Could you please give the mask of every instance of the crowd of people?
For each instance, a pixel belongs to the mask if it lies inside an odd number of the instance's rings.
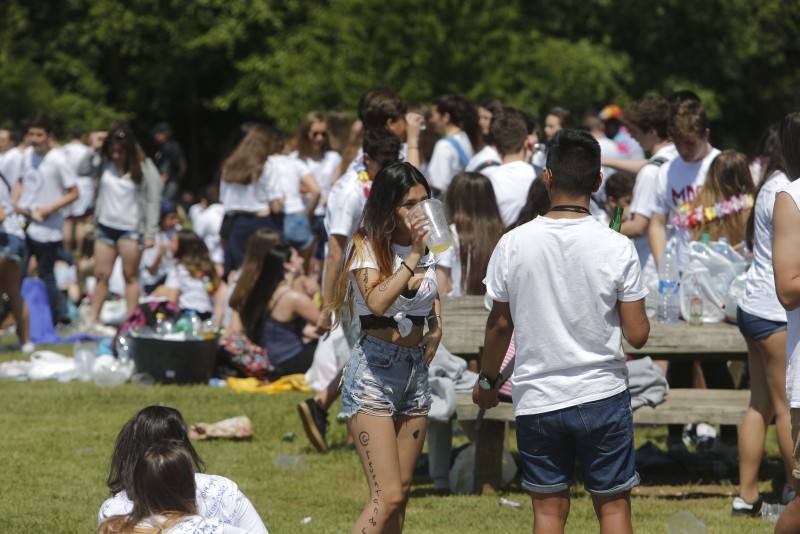
[[[36,275],[45,284],[52,322],[77,322],[92,334],[113,335],[102,313],[110,300],[123,301],[128,314],[145,298],[172,300],[184,312],[243,335],[266,350],[278,376],[306,372],[322,355],[320,338],[340,329],[353,354],[327,386],[297,406],[308,439],[321,453],[327,449],[328,412],[341,395],[341,412],[367,476],[370,495],[353,532],[401,532],[413,473],[426,436],[431,396],[427,372],[442,340],[441,296],[484,295],[490,311],[481,373],[473,397],[484,408],[506,399],[514,402],[524,487],[532,493],[536,532],[563,531],[576,457],[604,532],[630,532],[630,490],[638,484],[621,336],[637,348],[646,342],[650,326],[644,300],[667,253],[685,271],[692,241],[725,240],[752,260],[736,319],[747,342],[751,401],[741,429],[722,427],[721,442],[738,447],[741,482],[733,513],[756,516],[762,503],[757,484],[767,427],[774,416],[786,474],[783,501],[791,502],[778,528],[790,529],[800,517],[793,481],[800,473],[797,451],[798,356],[798,191],[795,180],[800,174],[800,113],[790,114],[766,132],[754,156],[714,147],[705,105],[692,91],[645,97],[621,109],[612,104],[578,119],[564,107],[553,108],[542,120],[492,98],[477,105],[461,95],[444,95],[412,110],[392,89],[377,88],[362,95],[354,122],[337,113],[308,112],[292,137],[264,123],[244,123],[236,146],[220,165],[218,180],[200,191],[184,191],[187,163],[168,123],[159,123],[151,132],[157,151],[149,158],[129,124],[119,121],[106,130],[60,136],[46,117],[33,117],[22,130],[0,129],[0,291],[24,352],[35,350],[27,335],[30,318],[21,292],[22,278]],[[185,483],[170,489],[189,494],[212,482],[196,474],[200,460],[184,438],[179,414],[148,414],[176,430],[139,440],[133,419],[117,443],[122,467],[112,469],[109,487],[116,496],[100,511],[103,532],[125,532],[159,518],[172,525],[203,513],[204,505],[151,489],[168,470]],[[662,365],[672,387],[734,387],[724,363]],[[429,223],[417,207],[430,197],[443,200],[453,245],[440,255],[428,251]],[[625,210],[619,234],[607,229],[616,208]],[[670,427],[668,447],[681,447],[682,427]],[[513,380],[500,383],[501,370],[512,364]]]

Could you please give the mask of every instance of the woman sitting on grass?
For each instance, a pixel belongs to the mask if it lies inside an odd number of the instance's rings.
[[[259,229],[248,239],[245,256],[230,302],[231,307],[235,312],[232,323],[232,330],[243,330],[249,338],[266,349],[271,361],[278,369],[278,376],[306,372],[312,363],[317,343],[315,332],[315,326],[320,313],[304,289],[298,290],[291,274],[287,277],[287,272],[297,268],[299,257],[289,246],[282,243],[279,234],[268,229]]]
[[[133,473],[134,492],[135,498],[131,512],[126,515],[114,516],[104,521],[98,529],[98,534],[138,534],[142,533],[165,534],[244,534],[248,531],[223,523],[218,519],[208,519],[198,514],[198,507],[195,501],[196,487],[193,455],[182,441],[174,440],[162,440],[150,446],[136,463]]]
[[[117,438],[107,483],[112,496],[103,503],[98,514],[98,523],[102,524],[114,516],[126,516],[134,512],[136,503],[128,496],[138,495],[135,474],[137,463],[154,443],[164,440],[176,440],[183,443],[191,461],[194,478],[196,514],[206,518],[219,520],[222,524],[240,528],[252,533],[266,534],[267,530],[249,499],[242,493],[234,482],[224,477],[202,473],[203,463],[189,440],[185,423],[179,411],[173,408],[160,406],[150,406],[141,410],[124,425]]]

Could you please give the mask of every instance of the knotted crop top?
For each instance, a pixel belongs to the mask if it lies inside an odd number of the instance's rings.
[[[412,296],[410,291],[399,296],[382,316],[394,320],[401,335],[406,336],[410,333],[413,322],[408,317],[425,317],[429,315],[432,309],[433,301],[438,294],[435,269],[436,263],[433,254],[428,253],[421,258],[417,266],[409,266],[413,269],[418,268],[425,268],[425,274],[416,293]],[[354,311],[357,316],[372,316],[373,314],[366,304],[363,296],[356,283],[354,276],[354,271],[366,268],[379,269],[370,245],[365,242],[361,257],[356,255],[350,267],[350,288],[354,296]],[[401,261],[410,254],[411,247],[391,244],[394,253],[393,272],[401,268]]]

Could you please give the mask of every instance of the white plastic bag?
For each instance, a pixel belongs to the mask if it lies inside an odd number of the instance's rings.
[[[31,366],[27,374],[31,380],[43,380],[58,379],[69,380],[74,378],[76,367],[75,360],[55,352],[42,350],[34,352],[31,356]]]
[[[686,270],[682,273],[679,290],[681,314],[684,320],[690,321],[691,307],[691,299],[696,296],[690,288],[695,287],[699,289],[699,295],[702,300],[702,323],[717,323],[725,320],[725,313],[724,308],[727,291],[722,292],[708,269],[703,264],[696,260],[692,260]]]

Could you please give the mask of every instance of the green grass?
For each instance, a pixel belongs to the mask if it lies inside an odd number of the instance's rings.
[[[161,403],[179,408],[189,422],[209,422],[246,413],[253,422],[256,437],[250,442],[201,442],[196,445],[210,473],[227,476],[239,484],[274,533],[347,533],[366,496],[361,468],[355,454],[341,447],[325,455],[316,454],[306,442],[294,406],[304,394],[249,395],[201,386],[184,387],[127,385],[111,389],[100,388],[90,383],[22,382],[0,382],[0,474],[0,533],[73,533],[94,531],[97,509],[107,495],[104,483],[114,438],[124,422],[142,406]],[[525,504],[523,511],[498,506],[496,496],[433,496],[429,484],[414,484],[406,531],[412,533],[530,532],[532,521],[529,498],[517,488],[505,497]],[[706,523],[708,533],[771,532],[773,527],[760,519],[735,519],[730,517],[731,495],[737,490],[733,485],[645,487],[633,498],[634,526],[639,533],[664,533],[670,515],[686,509]],[[573,500],[567,532],[596,532],[597,526],[589,496],[579,489]],[[302,459],[297,467],[277,466],[273,458],[283,455],[299,455]],[[665,429],[637,429],[637,441],[662,438]],[[344,425],[333,423],[330,443],[344,443]],[[20,358],[19,353],[0,353],[0,360]],[[290,431],[298,437],[290,443],[281,438]],[[313,519],[307,526],[300,523],[307,515]],[[768,454],[777,455],[773,445]]]

